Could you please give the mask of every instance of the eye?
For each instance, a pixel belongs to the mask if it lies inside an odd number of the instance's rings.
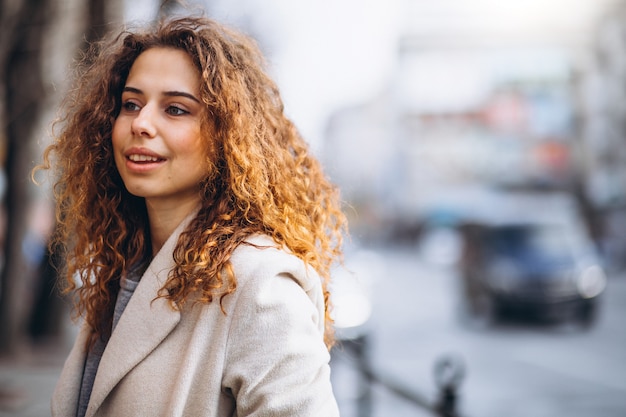
[[[131,101],[127,101],[122,104],[122,106],[123,110],[131,112],[140,110],[139,105]]]
[[[180,107],[173,105],[171,105],[167,107],[166,112],[168,114],[174,116],[179,116],[190,113]]]

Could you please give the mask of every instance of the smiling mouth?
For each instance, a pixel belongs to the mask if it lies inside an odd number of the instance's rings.
[[[164,160],[159,158],[158,157],[140,154],[132,154],[127,157],[130,161],[135,162],[141,163],[158,162]]]

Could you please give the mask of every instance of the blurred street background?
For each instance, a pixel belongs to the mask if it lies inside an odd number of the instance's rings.
[[[282,92],[287,111],[342,192],[352,236],[346,244],[346,266],[336,271],[333,293],[339,342],[332,353],[333,384],[343,417],[434,416],[444,387],[450,387],[455,400],[449,417],[625,417],[626,413],[626,0],[338,0],[298,1],[224,0],[186,1],[186,9],[171,0],[14,0],[0,5],[0,371],[0,416],[49,416],[49,398],[75,333],[67,301],[55,289],[54,255],[45,247],[54,223],[48,179],[34,185],[29,177],[49,139],[56,110],[71,77],[73,58],[110,29],[187,10],[202,11],[255,37],[268,59],[268,68]],[[445,359],[454,372],[434,371]]]

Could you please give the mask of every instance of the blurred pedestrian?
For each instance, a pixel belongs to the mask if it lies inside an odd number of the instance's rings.
[[[66,101],[53,144],[45,151],[43,167],[57,173],[55,191],[59,226],[53,242],[63,244],[68,291],[76,294],[76,311],[84,320],[52,398],[53,416],[338,416],[329,376],[329,351],[333,338],[329,307],[329,270],[340,255],[345,219],[339,207],[338,191],[328,180],[291,121],[285,116],[278,88],[265,72],[263,58],[252,40],[205,17],[178,17],[135,31],[127,30],[95,46],[78,67],[77,84]]]

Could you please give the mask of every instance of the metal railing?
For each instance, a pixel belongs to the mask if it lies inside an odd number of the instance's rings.
[[[369,344],[366,336],[360,336],[355,339],[341,341],[341,345],[352,352],[356,361],[355,365],[362,377],[357,400],[357,413],[359,417],[371,417],[373,399],[372,386],[379,385],[397,397],[423,410],[429,411],[433,416],[444,417],[461,417],[458,411],[459,388],[465,376],[466,371],[464,361],[457,355],[442,355],[434,364],[434,377],[438,390],[436,398],[432,399],[401,382],[397,379],[376,369],[372,365],[368,355]]]

